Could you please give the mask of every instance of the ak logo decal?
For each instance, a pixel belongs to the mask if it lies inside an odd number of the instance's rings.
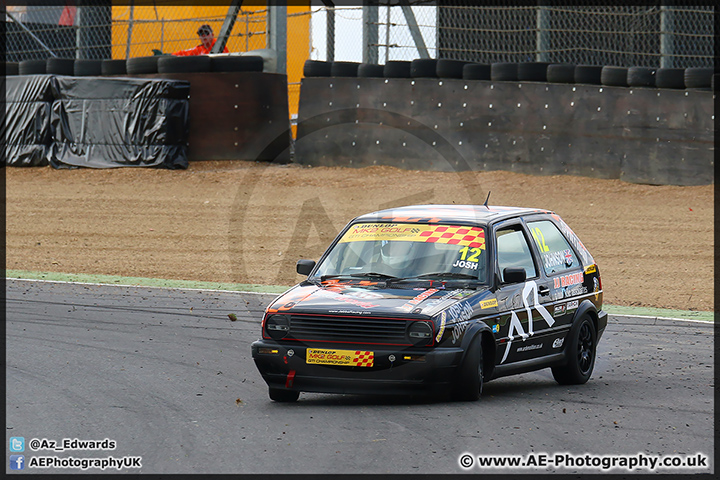
[[[539,302],[538,288],[535,281],[530,280],[526,282],[522,292],[522,302],[527,315],[528,323],[528,332],[526,333],[521,323],[519,318],[514,310],[511,313],[508,336],[505,352],[500,363],[504,363],[510,351],[512,343],[517,333],[524,341],[531,337],[534,333],[533,309],[537,311],[545,321],[549,327],[553,327],[555,320],[545,307]]]

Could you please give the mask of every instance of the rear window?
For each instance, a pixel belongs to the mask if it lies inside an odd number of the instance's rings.
[[[529,222],[528,225],[533,238],[540,253],[541,263],[546,275],[549,276],[572,269],[580,268],[581,266],[575,253],[568,242],[553,222],[545,220],[543,221]]]

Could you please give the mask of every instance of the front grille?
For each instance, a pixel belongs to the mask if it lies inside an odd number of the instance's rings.
[[[290,315],[290,331],[285,340],[320,341],[349,343],[410,345],[405,333],[409,320],[360,317],[329,317],[306,315]]]

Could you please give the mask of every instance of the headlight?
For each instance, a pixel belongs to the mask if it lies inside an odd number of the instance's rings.
[[[429,344],[432,338],[433,329],[430,323],[425,321],[412,321],[407,329],[407,336],[411,343],[417,346],[424,346]]]
[[[266,320],[265,329],[268,335],[273,339],[278,340],[283,338],[288,335],[290,327],[289,319],[287,315],[272,315]]]

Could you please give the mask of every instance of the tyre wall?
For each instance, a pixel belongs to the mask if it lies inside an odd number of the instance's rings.
[[[45,75],[24,77],[11,76],[2,79],[3,87],[5,94],[5,120],[0,124],[1,136],[5,141],[4,155],[6,165],[19,166],[46,166],[52,141],[50,122],[52,109],[53,91],[52,77]]]
[[[301,86],[295,161],[302,164],[359,167],[381,164],[416,170],[458,171],[503,170],[542,175],[568,174],[602,178],[617,178],[634,183],[683,185],[701,185],[714,183],[714,92],[709,90],[686,90],[529,82],[424,78],[367,78],[305,77]]]
[[[50,164],[56,168],[82,167],[103,168],[126,166],[159,166],[169,168],[187,168],[188,82],[170,80],[132,79],[43,75],[7,77],[6,102],[6,134],[9,146],[5,153],[5,164],[13,166],[40,166]]]
[[[164,167],[174,169],[187,167],[188,101],[190,85],[183,81],[127,78],[108,78],[56,76],[57,97],[53,102],[52,129],[54,137],[50,158],[51,165],[56,168],[81,167],[103,168],[126,166]]]
[[[187,118],[188,128],[184,161],[211,160],[261,160],[289,162],[292,136],[289,117],[287,76],[263,71],[266,66],[272,68],[272,60],[264,53],[258,55],[204,56],[176,57],[168,55],[131,58],[127,60],[87,60],[49,59],[23,64],[25,70],[37,69],[33,75],[46,72],[48,65],[57,70],[58,64],[67,69],[68,76],[54,76],[46,78],[66,78],[68,82],[83,81],[90,85],[97,83],[98,92],[112,79],[175,80],[187,82],[190,86],[190,98]],[[13,124],[10,128],[19,133],[8,132],[18,144],[13,144],[5,163],[15,165],[47,165],[52,132],[39,144],[25,145],[31,137],[21,134],[24,130]],[[23,96],[24,106],[7,104],[6,110],[13,119],[20,120],[19,113],[45,108],[47,112],[46,125],[49,121],[50,104],[28,104],[29,100]],[[19,65],[5,63],[6,72],[13,82],[24,82],[30,74],[18,76]],[[68,159],[84,155],[70,144],[55,150]],[[26,115],[24,127],[35,126],[33,116]],[[94,110],[94,123],[105,121]],[[112,110],[105,110],[109,122],[113,115]],[[35,117],[42,119],[43,111],[36,111]],[[99,69],[103,76],[92,75]],[[143,154],[145,158],[152,152],[148,151]],[[41,131],[48,132],[47,125]]]

